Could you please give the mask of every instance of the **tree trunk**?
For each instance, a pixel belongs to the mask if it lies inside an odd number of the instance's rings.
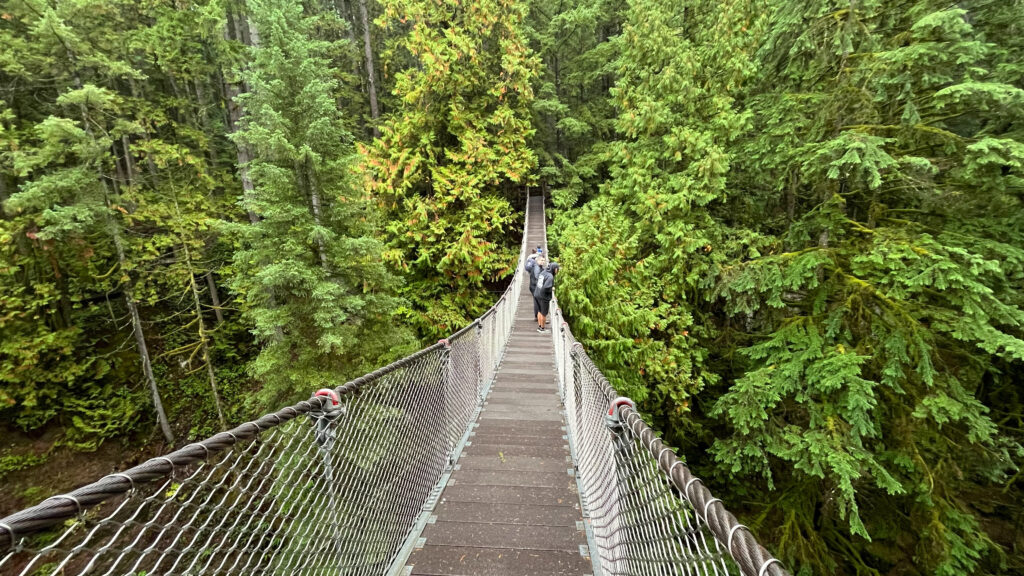
[[[230,39],[233,32],[236,40],[251,48],[259,45],[259,38],[258,31],[250,26],[243,14],[236,15],[229,10],[227,17],[228,23],[224,32],[226,38]],[[228,111],[229,131],[233,133],[238,130],[243,111],[235,99],[245,88],[243,81],[229,82],[221,69],[222,76],[225,80],[224,89],[227,99],[226,103]],[[247,165],[253,159],[249,150],[244,144],[236,143],[238,165],[243,188],[243,199],[248,200],[252,198],[254,191],[254,184],[249,174]],[[249,221],[254,225],[260,223],[260,217],[248,207],[246,209]],[[270,307],[276,307],[276,300],[272,291],[267,289]],[[283,339],[283,329],[277,325],[275,332],[277,341]]]
[[[157,167],[149,154],[145,154],[147,169],[152,178],[152,182],[154,186],[158,184]],[[128,80],[131,93],[134,98],[140,98],[142,97],[134,80],[130,76]],[[143,130],[143,138],[148,142],[151,141],[147,130]]]
[[[196,116],[199,123],[199,127],[203,133],[213,136],[214,132],[209,125],[209,120],[207,108],[208,104],[202,85],[204,79],[198,77],[193,83],[196,99]],[[216,171],[218,165],[215,139],[211,137],[209,141],[207,152],[211,168]]]
[[[159,425],[164,436],[168,443],[173,444],[175,439],[165,412],[154,375],[137,303],[134,298],[130,278],[123,288],[125,302],[131,317],[134,336],[144,375],[150,390]],[[116,249],[119,266],[123,272],[126,268],[126,257],[122,239],[118,225],[111,217],[111,211],[114,209],[110,199],[109,192],[104,181],[104,198],[107,210],[106,217],[110,234]],[[101,172],[100,177],[104,178]]]
[[[133,297],[131,289],[126,286],[124,290],[126,304],[131,315],[135,340],[143,367],[143,371],[150,390],[159,425],[164,436],[168,443],[174,444],[175,439],[163,406],[153,371],[140,316],[137,305]],[[119,260],[123,267],[123,247],[119,251]]]
[[[134,298],[130,278],[123,288],[124,298],[131,317],[133,332],[144,375],[148,385],[159,425],[164,436],[168,443],[173,444],[175,439],[165,412],[152,368],[151,360],[137,303]],[[105,190],[104,197],[107,210],[106,217],[109,231],[116,249],[119,266],[123,273],[126,268],[126,257],[122,239],[118,225],[111,217],[111,211],[114,209],[109,196],[109,192]]]
[[[233,133],[238,131],[243,112],[242,108],[236,101],[237,96],[243,92],[242,82],[232,82],[226,81],[224,88],[227,99],[226,105],[228,109],[229,131]],[[251,199],[254,191],[254,185],[248,171],[248,164],[252,158],[247,146],[236,142],[236,152],[240,178],[242,183],[244,199]],[[229,12],[228,17],[229,22],[224,35],[231,39],[233,29],[236,36],[233,40],[238,40],[251,47],[257,44],[250,44],[251,38],[258,38],[255,33],[251,34],[243,16],[236,17]],[[250,223],[254,224],[259,222],[259,216],[247,206],[246,209]]]
[[[135,168],[131,153],[130,143],[127,135],[122,135],[122,145],[125,157],[124,158],[126,177],[129,185],[132,186],[135,184]]]
[[[223,324],[224,320],[220,298],[216,283],[211,270],[205,274],[205,277],[209,290],[211,300],[217,321],[218,325]]]
[[[312,212],[315,224],[318,228],[322,227],[322,220],[321,215],[322,211],[320,195],[317,185],[314,170],[307,156],[302,162],[296,164],[296,172],[298,185],[303,188],[310,200]],[[316,242],[318,255],[323,269],[327,272],[329,269],[326,247],[322,238],[317,235]]]
[[[189,283],[193,298],[194,307],[198,325],[198,329],[203,360],[206,366],[207,374],[219,420],[222,429],[226,429],[227,425],[223,412],[221,399],[219,393],[215,373],[212,366],[212,362],[210,353],[199,291],[191,261],[189,247],[183,243],[184,253],[189,274]]]
[[[370,28],[367,6],[367,0],[359,0],[360,15],[363,29],[363,39],[366,71],[367,75],[372,124],[372,131],[375,138],[379,137],[380,133],[377,124],[379,113],[376,88],[375,70],[374,66]]]

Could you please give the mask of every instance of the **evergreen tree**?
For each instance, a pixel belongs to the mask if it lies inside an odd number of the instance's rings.
[[[384,0],[382,18],[388,31],[406,23],[409,31],[399,38],[397,50],[409,52],[416,64],[397,75],[395,93],[401,100],[398,109],[382,123],[382,136],[365,150],[364,170],[372,193],[387,211],[387,261],[406,274],[408,280],[404,293],[411,305],[406,314],[423,335],[439,336],[451,333],[492,304],[493,298],[482,288],[511,274],[515,255],[508,235],[519,228],[510,199],[521,193],[513,185],[527,182],[537,160],[525,144],[532,133],[529,110],[537,61],[528,48],[523,33],[525,3],[503,0],[466,3],[460,1]]]
[[[571,208],[591,197],[599,184],[607,177],[607,146],[614,137],[615,112],[608,94],[616,77],[618,43],[611,40],[621,31],[624,2],[620,0],[564,0],[554,4],[532,3],[530,17],[531,43],[544,64],[535,89],[537,96],[533,104],[537,133],[533,142],[539,158],[540,183],[551,197],[556,208]]]
[[[699,455],[710,449],[718,465],[695,457],[692,464],[738,498],[766,503],[758,517],[783,558],[802,573],[857,573],[874,570],[937,574],[1014,572],[1020,565],[1000,550],[1021,536],[1008,526],[1021,511],[1014,498],[1021,448],[1018,390],[1022,344],[1020,147],[1019,34],[1021,3],[857,2],[736,2],[657,6],[633,1],[622,44],[615,98],[620,140],[612,145],[611,180],[593,201],[556,222],[566,271],[561,293],[576,332],[594,349],[620,389],[641,399],[669,435]],[[983,506],[975,501],[980,493],[1002,494]]]
[[[216,293],[215,263],[204,254],[216,243],[207,224],[211,214],[223,209],[216,192],[230,176],[218,167],[217,115],[198,108],[199,95],[212,93],[214,63],[207,62],[203,42],[217,28],[207,5],[184,11],[170,6],[80,2],[52,5],[28,0],[11,4],[5,14],[4,40],[12,49],[1,70],[17,101],[6,117],[2,177],[4,191],[5,269],[19,296],[2,301],[3,316],[13,322],[3,340],[6,387],[3,420],[32,431],[55,423],[65,430],[61,443],[90,450],[107,438],[132,430],[145,412],[136,384],[140,373],[148,395],[166,405],[167,417],[159,416],[165,437],[206,417],[215,407],[209,386],[195,391],[202,403],[194,402],[188,355],[180,356],[181,310],[177,304],[183,284],[181,263],[203,279],[189,308],[201,316]],[[212,340],[209,333],[200,339],[209,359]],[[54,319],[46,324],[30,321],[39,312]],[[218,379],[211,365],[204,377],[211,385]],[[38,378],[23,368],[30,365],[40,367]],[[132,341],[139,354],[131,359]],[[191,254],[182,260],[182,246]]]
[[[608,145],[610,180],[598,196],[577,214],[570,213],[559,224],[561,253],[567,272],[562,282],[562,298],[574,321],[574,330],[598,351],[609,374],[647,409],[671,418],[672,425],[682,427],[691,395],[718,378],[706,366],[707,349],[703,343],[716,336],[701,296],[713,286],[715,268],[727,257],[724,245],[731,233],[711,212],[727,197],[726,177],[731,162],[726,147],[743,132],[749,115],[735,111],[729,92],[752,68],[742,53],[751,36],[740,31],[736,21],[745,17],[744,3],[725,3],[719,11],[683,12],[673,1],[639,0],[630,3],[617,60],[618,80],[612,90],[618,139]]]
[[[243,245],[235,254],[232,287],[246,298],[246,313],[263,348],[251,368],[252,374],[264,383],[258,397],[266,408],[301,397],[318,388],[334,386],[381,363],[392,350],[401,350],[404,339],[392,326],[390,315],[398,303],[393,294],[397,282],[386,270],[380,257],[381,245],[371,236],[374,213],[351,182],[349,171],[354,144],[335,103],[340,86],[329,62],[332,45],[313,36],[312,21],[300,5],[279,0],[250,0],[248,13],[261,38],[243,75],[249,90],[238,98],[245,111],[236,141],[250,150],[254,159],[246,166],[255,188],[241,198],[245,210],[258,216],[254,223],[233,226]]]

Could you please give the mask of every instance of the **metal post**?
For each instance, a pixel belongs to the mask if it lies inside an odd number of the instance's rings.
[[[328,488],[331,494],[330,503],[336,511],[342,510],[336,501],[337,496],[331,452],[335,442],[336,436],[335,427],[331,426],[345,411],[338,395],[334,390],[323,388],[314,393],[312,400],[323,397],[321,409],[310,411],[310,417],[315,421],[317,429],[315,436],[323,461],[324,473]],[[341,529],[341,521],[335,515],[331,515],[333,527],[333,541],[338,560],[338,570],[344,565],[343,559]]]

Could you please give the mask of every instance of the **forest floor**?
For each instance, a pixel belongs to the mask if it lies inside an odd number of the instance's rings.
[[[51,496],[68,492],[97,480],[105,475],[132,467],[163,452],[162,443],[138,439],[108,440],[92,452],[81,452],[57,445],[62,433],[59,428],[51,428],[43,433],[25,433],[16,429],[4,429],[0,431],[0,518],[34,505]]]

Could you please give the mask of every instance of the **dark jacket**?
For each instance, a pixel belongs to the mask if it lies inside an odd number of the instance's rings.
[[[533,295],[540,300],[545,301],[550,301],[553,297],[554,274],[549,270],[545,270],[540,273],[537,279],[535,288],[533,290]]]
[[[543,271],[542,267],[537,262],[537,258],[527,259],[525,266],[526,271],[529,273],[529,287],[531,294],[535,289],[538,278]]]

